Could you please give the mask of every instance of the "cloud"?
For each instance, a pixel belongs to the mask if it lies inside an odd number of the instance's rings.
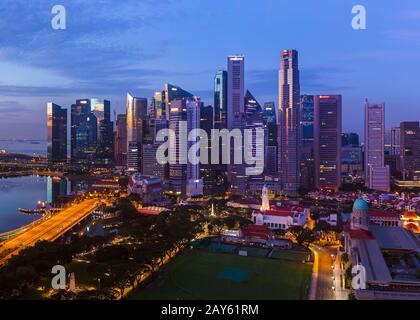
[[[15,117],[27,112],[31,110],[21,103],[16,101],[0,101],[0,112],[2,115],[2,117]]]
[[[396,40],[405,41],[416,42],[420,42],[420,31],[414,30],[394,30],[390,32],[391,39],[392,38]]]
[[[66,0],[59,2],[66,7],[67,19],[67,30],[52,30],[51,25],[51,9],[57,1],[43,0],[2,0],[0,4],[0,12],[5,13],[0,20],[0,28],[2,35],[0,39],[0,60],[44,69],[65,77],[74,83],[73,88],[54,88],[53,84],[49,87],[3,87],[7,92],[21,92],[38,96],[58,94],[60,89],[64,95],[70,92],[90,92],[94,90],[99,94],[110,94],[133,88],[151,86],[150,78],[163,75],[163,71],[149,69],[145,66],[152,60],[164,55],[170,44],[160,44],[158,50],[145,41],[147,28],[152,28],[163,18],[165,5],[173,1],[165,0],[157,2],[149,0],[138,1],[130,0],[116,2],[98,1]],[[46,90],[51,90],[49,94]]]

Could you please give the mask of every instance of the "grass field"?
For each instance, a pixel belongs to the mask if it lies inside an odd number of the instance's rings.
[[[282,299],[307,299],[312,267],[292,259],[285,260],[271,259],[260,257],[241,257],[237,255],[193,250],[183,254],[166,266],[162,275],[145,288],[138,289],[128,299],[183,299],[187,300],[192,299],[269,299],[273,300]]]

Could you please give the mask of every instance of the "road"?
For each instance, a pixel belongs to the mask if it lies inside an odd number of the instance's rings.
[[[44,240],[49,241],[54,241],[78,223],[84,219],[90,214],[99,206],[100,202],[98,199],[88,199],[72,206],[54,215],[49,219],[44,221],[41,223],[15,237],[0,244],[0,266],[2,265],[14,255],[18,254],[22,250],[36,244],[36,242]]]
[[[314,263],[309,300],[335,300],[336,298],[334,290],[331,288],[334,286],[333,275],[333,271],[332,266],[334,262],[332,255],[336,255],[336,248],[324,248],[313,245],[311,249],[314,254]]]

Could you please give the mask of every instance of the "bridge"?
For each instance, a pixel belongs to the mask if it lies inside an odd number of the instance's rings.
[[[0,244],[0,266],[4,265],[10,258],[17,254],[22,250],[35,245],[39,241],[54,241],[71,229],[80,222],[90,215],[101,203],[99,199],[89,199],[74,205],[31,227],[12,238],[1,243]]]

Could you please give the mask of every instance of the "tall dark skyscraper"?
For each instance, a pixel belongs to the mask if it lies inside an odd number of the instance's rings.
[[[147,119],[147,115],[148,103],[146,98],[136,98],[127,93],[127,107],[126,111],[127,121],[127,167],[128,171],[134,172],[138,172],[141,168],[141,150],[143,139],[143,128],[144,120]]]
[[[115,143],[115,165],[119,167],[127,167],[127,118],[125,114],[121,114],[117,116],[116,126]]]
[[[315,177],[314,150],[314,95],[301,95],[300,112],[300,135],[301,139],[300,152],[300,167],[301,179],[300,183],[303,188],[307,190],[313,190],[315,183],[314,179]]]
[[[91,99],[91,111],[95,116],[97,120],[97,145],[96,164],[103,166],[110,166],[113,162],[114,150],[113,135],[113,124],[111,120],[111,112],[110,101],[101,99]]]
[[[218,181],[219,165],[214,165],[210,164],[200,164],[200,176],[203,180],[204,188],[204,194],[210,195],[217,191]],[[200,129],[204,130],[207,134],[208,138],[208,153],[210,156],[211,148],[211,131],[213,128],[213,119],[214,111],[212,106],[206,106],[202,105],[200,108]]]
[[[214,81],[214,96],[213,121],[214,123],[212,128],[219,129],[227,128],[227,71],[219,70],[216,74]]]
[[[98,132],[97,125],[97,120],[95,116],[91,111],[91,103],[90,99],[83,99],[75,101],[77,102],[71,106],[71,163],[84,167],[89,167],[95,164],[96,158],[97,136]]]
[[[400,139],[401,143],[400,158],[400,163],[402,175],[404,180],[419,181],[420,179],[420,125],[418,121],[411,121],[409,122],[402,122],[400,125]]]
[[[281,52],[280,59],[279,84],[279,128],[279,174],[282,187],[286,193],[293,194],[298,191],[300,184],[300,178],[299,169],[300,165],[299,158],[299,115],[300,93],[300,86],[298,62],[298,52],[295,50],[285,50]]]
[[[265,157],[265,174],[273,177],[278,175],[278,130],[277,117],[275,109],[275,102],[264,103],[263,109],[262,120],[266,127],[267,140],[266,144]]]
[[[342,117],[342,100],[341,95],[324,95],[322,96],[314,96],[314,143],[315,165],[315,187],[318,189],[329,189],[338,191],[341,185],[341,139]]]
[[[47,105],[47,120],[48,156],[48,161],[51,163],[65,163],[67,160],[67,109],[65,109],[56,104],[50,102]]]

